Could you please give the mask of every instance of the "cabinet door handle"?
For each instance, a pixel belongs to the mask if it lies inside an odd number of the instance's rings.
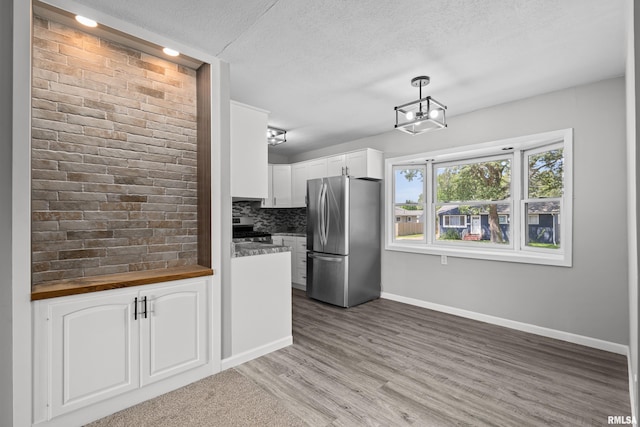
[[[134,302],[134,320],[137,320],[138,312],[137,314],[138,304],[138,299],[139,298],[135,297]]]
[[[143,299],[144,313],[144,317],[146,320],[147,316],[147,296],[144,296]]]
[[[273,204],[275,207],[277,203],[276,202],[276,201],[277,200],[275,196],[273,199]]]

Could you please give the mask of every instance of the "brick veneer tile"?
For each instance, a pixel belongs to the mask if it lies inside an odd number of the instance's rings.
[[[34,284],[63,279],[197,264],[196,188],[196,86],[195,71],[39,17],[35,17],[33,35],[32,139],[32,280]]]

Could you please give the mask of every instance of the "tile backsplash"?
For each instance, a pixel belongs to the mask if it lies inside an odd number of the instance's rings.
[[[260,201],[243,201],[239,202],[234,202],[232,210],[234,216],[245,216],[254,219],[254,229],[258,231],[264,231],[274,233],[281,232],[306,233],[306,208],[260,208]]]

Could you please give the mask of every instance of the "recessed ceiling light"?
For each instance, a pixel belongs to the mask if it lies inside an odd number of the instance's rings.
[[[78,15],[76,15],[75,20],[83,25],[90,27],[97,27],[97,22],[88,18]]]
[[[166,55],[175,57],[179,55],[180,53],[177,51],[166,47],[162,49],[164,50],[163,51]]]

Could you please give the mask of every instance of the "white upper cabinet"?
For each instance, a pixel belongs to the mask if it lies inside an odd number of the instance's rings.
[[[273,207],[273,165],[269,164],[268,167],[268,175],[267,173],[268,178],[267,183],[268,181],[268,197],[262,199],[261,207],[264,208],[268,208]]]
[[[383,153],[379,151],[367,148],[360,150],[329,157],[325,157],[293,164],[292,167],[292,207],[302,207],[306,206],[305,202],[306,192],[306,184],[307,180],[318,178],[331,176],[348,175],[358,178],[379,179],[383,179]]]
[[[328,176],[332,176],[347,175],[358,178],[383,179],[383,157],[382,152],[371,149],[362,150],[351,152],[330,157],[327,159],[328,165]]]
[[[271,165],[268,165],[268,174],[269,196],[263,200],[261,207],[266,208],[283,208],[292,206],[292,180],[291,165],[285,164],[279,164]]]
[[[306,188],[307,174],[308,170],[306,161],[301,163],[297,163],[292,165],[292,206],[297,207],[302,207],[306,206],[305,200],[306,194]]]
[[[231,197],[254,198],[259,199],[268,198],[268,149],[266,138],[268,112],[263,110],[233,101],[231,101],[230,111],[231,167]]]
[[[272,165],[272,179],[273,207],[291,207],[292,197],[292,182],[291,165]]]
[[[327,177],[327,158],[319,158],[306,162],[307,166],[307,180],[319,178]],[[306,192],[306,185],[305,187],[305,194]]]
[[[327,158],[327,176],[331,177],[332,176],[339,176],[345,174],[346,160],[346,154],[339,154],[341,155],[332,156]]]

